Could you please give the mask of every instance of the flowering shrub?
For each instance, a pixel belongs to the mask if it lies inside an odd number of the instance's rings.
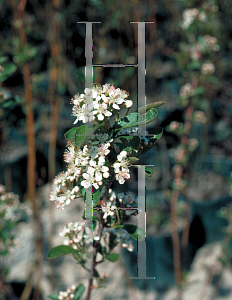
[[[173,180],[171,187],[166,190],[166,197],[170,198],[171,206],[171,221],[173,245],[175,262],[174,265],[175,278],[178,289],[178,300],[183,299],[182,288],[183,290],[183,271],[187,271],[187,266],[186,262],[187,254],[190,222],[191,218],[190,209],[190,202],[186,201],[184,212],[184,217],[186,221],[184,226],[182,239],[181,243],[184,266],[181,266],[181,255],[177,224],[177,214],[178,202],[180,193],[186,194],[188,186],[187,180],[193,169],[191,162],[194,152],[199,151],[204,155],[208,152],[208,130],[207,125],[211,123],[212,117],[212,110],[210,109],[211,101],[217,94],[219,86],[219,80],[217,76],[220,72],[219,53],[220,48],[218,40],[220,29],[219,19],[217,14],[218,8],[214,0],[206,2],[201,5],[198,4],[194,5],[195,1],[189,0],[186,5],[192,5],[183,11],[180,25],[183,35],[183,41],[179,45],[180,49],[176,56],[179,67],[182,77],[183,84],[179,92],[179,104],[182,108],[183,112],[183,122],[178,122],[174,121],[169,125],[167,129],[176,134],[180,140],[179,146],[172,150],[172,156],[174,165],[172,175]],[[201,141],[192,136],[194,132],[200,124],[203,132]]]
[[[220,48],[217,37],[212,34],[218,35],[218,31],[220,27],[217,14],[218,8],[214,0],[210,2],[204,2],[200,8],[194,7],[184,9],[182,16],[182,20],[180,24],[185,42],[180,43],[180,51],[176,56],[179,67],[182,73],[183,81],[184,82],[179,92],[179,102],[184,110],[184,119],[183,123],[173,122],[169,125],[168,129],[178,135],[182,142],[173,154],[176,163],[184,165],[188,160],[193,152],[200,144],[196,139],[189,138],[191,131],[192,123],[200,123],[206,126],[212,120],[211,111],[209,108],[213,95],[216,95],[219,86],[217,75],[218,52]],[[207,132],[206,131],[201,147],[207,148]],[[195,1],[190,2],[191,4]]]
[[[92,126],[88,124],[72,128],[64,136],[68,140],[67,149],[64,154],[64,159],[67,164],[67,171],[60,173],[54,180],[50,196],[50,200],[55,202],[57,208],[62,210],[73,201],[86,201],[86,189],[92,189],[93,217],[91,227],[87,226],[84,213],[83,220],[65,225],[59,234],[64,238],[64,244],[50,250],[48,257],[53,258],[67,254],[72,254],[77,263],[86,269],[85,264],[88,258],[92,259],[92,271],[88,270],[96,280],[96,288],[100,287],[107,276],[100,277],[96,269],[97,265],[106,260],[115,262],[120,256],[112,250],[118,245],[133,252],[133,246],[130,237],[141,240],[145,237],[143,230],[133,225],[123,224],[124,215],[136,215],[140,212],[138,206],[138,200],[135,194],[130,192],[116,194],[110,187],[113,181],[117,180],[120,184],[124,184],[126,180],[130,178],[130,167],[139,161],[138,157],[148,151],[162,135],[162,129],[156,129],[154,134],[144,137],[137,135],[138,126],[152,122],[157,116],[157,107],[163,104],[163,102],[152,103],[145,107],[140,108],[137,112],[127,114],[119,120],[119,111],[122,107],[129,108],[133,105],[132,100],[127,100],[128,93],[120,89],[116,89],[108,83],[102,86],[94,85],[85,89],[84,94],[74,96],[72,100],[73,108],[73,114],[76,118],[74,124],[81,120],[83,123],[92,122]],[[76,287],[68,288],[66,292],[50,295],[50,299],[79,299],[85,290],[83,284]],[[93,287],[90,279],[86,300],[90,298],[90,292]],[[145,168],[145,173],[151,175],[149,170]],[[102,258],[96,261],[97,254]]]
[[[6,193],[4,185],[0,185],[0,256],[4,257],[12,251],[19,243],[16,238],[14,232],[15,228],[19,222],[26,221],[26,217],[31,213],[29,208],[23,204],[19,202],[18,196],[11,192]],[[8,267],[5,263],[3,258],[1,260],[0,271],[0,275],[3,276],[7,275]]]

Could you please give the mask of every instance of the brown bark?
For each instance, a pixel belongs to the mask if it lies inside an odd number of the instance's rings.
[[[33,108],[32,91],[31,82],[30,65],[28,61],[23,64],[23,75],[25,91],[26,120],[27,126],[28,159],[27,172],[27,198],[31,201],[35,226],[36,247],[35,262],[35,272],[36,278],[34,299],[39,300],[40,294],[40,281],[42,273],[43,244],[42,229],[42,224],[39,218],[39,211],[36,204],[36,162],[35,139],[35,132]],[[25,9],[27,0],[20,0],[18,7],[16,1],[10,0],[11,5],[14,13],[14,16],[17,21],[20,40],[22,50],[27,44],[27,40],[25,28],[24,24],[25,16]]]
[[[178,289],[178,299],[181,300],[183,299],[183,293],[181,285],[182,283],[181,263],[180,260],[180,244],[178,231],[177,224],[177,203],[179,195],[179,190],[174,190],[172,195],[171,204],[171,228],[172,232],[173,248],[173,255],[174,269],[175,279]],[[182,172],[182,167],[179,167],[175,175],[175,179],[177,182],[180,178],[181,180]]]
[[[91,294],[91,292],[93,288],[93,273],[95,269],[97,263],[96,262],[97,251],[99,246],[103,229],[103,225],[104,221],[103,216],[104,214],[102,210],[101,212],[99,224],[98,233],[97,234],[100,238],[99,242],[95,242],[95,246],[93,252],[93,257],[92,268],[90,273],[90,277],[88,285],[87,292],[85,300],[90,300]],[[103,201],[104,203],[107,202],[109,195],[109,190],[112,183],[111,181],[107,181],[105,188],[105,192]]]

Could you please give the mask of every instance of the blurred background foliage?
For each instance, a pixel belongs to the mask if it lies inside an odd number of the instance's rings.
[[[231,212],[230,208],[232,183],[231,179],[232,163],[232,88],[231,84],[232,62],[232,2],[228,0],[178,0],[146,1],[132,0],[128,1],[92,0],[81,1],[57,0],[50,1],[38,0],[19,1],[13,0],[8,1],[0,0],[0,44],[0,117],[1,173],[0,182],[6,186],[6,191],[18,194],[21,202],[34,198],[27,185],[34,185],[36,190],[50,182],[58,172],[64,169],[63,154],[65,147],[64,132],[71,128],[74,120],[71,116],[70,98],[76,93],[81,93],[85,85],[85,25],[77,23],[82,21],[101,22],[93,25],[93,64],[137,64],[137,24],[130,24],[131,21],[155,21],[146,25],[146,103],[165,100],[166,104],[159,108],[159,115],[155,124],[165,129],[160,142],[141,159],[141,163],[154,164],[154,176],[147,180],[147,218],[148,234],[154,237],[171,232],[170,217],[172,206],[173,193],[178,190],[178,195],[175,209],[178,228],[182,229],[186,228],[187,244],[192,244],[190,259],[182,263],[188,268],[197,250],[207,242],[213,242],[211,223],[218,218],[218,239],[223,241],[224,235],[222,229],[224,225],[230,226]],[[112,83],[130,93],[130,99],[134,101],[133,109],[137,109],[137,71],[136,67],[115,68],[95,66],[93,70],[93,81],[101,84]],[[35,158],[34,172],[35,181],[27,176],[30,155]],[[213,203],[217,203],[214,213],[207,218],[202,207],[209,207]],[[39,203],[34,209],[34,219],[39,223],[39,212],[46,203]],[[129,186],[136,192],[136,174],[133,175],[134,182],[124,186],[127,190]],[[34,147],[32,138],[29,143],[28,128],[34,127]],[[205,232],[200,242],[196,239],[198,227]],[[209,50],[206,36],[215,38],[210,43],[217,48]],[[183,93],[185,84],[191,84],[191,93],[187,95]],[[197,9],[191,17],[183,11]],[[222,222],[218,215],[219,210],[227,221]],[[204,69],[203,65],[211,63],[211,70]],[[200,218],[195,230],[196,216]],[[232,260],[226,259],[228,266]],[[178,166],[182,167],[180,176]],[[30,107],[30,102],[32,107],[30,120]],[[184,130],[192,123],[188,131]]]

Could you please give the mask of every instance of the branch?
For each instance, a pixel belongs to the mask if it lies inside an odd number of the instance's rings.
[[[99,238],[99,242],[96,242],[94,247],[93,254],[93,259],[92,268],[89,281],[87,293],[85,300],[89,300],[93,286],[93,273],[97,264],[96,261],[97,251],[100,244],[101,237],[102,235],[104,219],[103,218],[103,212],[101,209],[101,213],[100,218],[98,231],[97,235],[100,239]],[[110,187],[112,183],[112,181],[107,181],[106,186],[106,188],[103,201],[105,202],[108,200],[109,190]]]

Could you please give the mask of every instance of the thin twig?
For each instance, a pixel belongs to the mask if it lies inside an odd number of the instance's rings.
[[[181,285],[182,283],[181,265],[180,260],[180,246],[178,230],[177,225],[177,203],[179,195],[179,190],[174,190],[173,193],[171,201],[171,225],[173,244],[173,255],[174,267],[175,279],[178,289],[178,299],[181,300],[183,299],[183,293]],[[176,171],[175,178],[177,181],[181,178],[182,172],[182,167],[179,167],[179,170]]]
[[[51,5],[48,4],[47,15],[48,16],[47,20],[51,20],[51,11],[52,13],[52,21],[51,32],[48,38],[48,42],[50,43],[52,64],[50,72],[50,77],[47,101],[51,103],[51,117],[50,121],[51,125],[50,134],[49,146],[48,161],[48,173],[49,181],[51,182],[55,176],[55,159],[57,135],[58,109],[58,102],[55,98],[55,92],[57,84],[58,76],[59,61],[60,49],[60,32],[58,19],[58,10],[60,6],[60,0],[52,1]],[[49,219],[50,223],[49,240],[49,247],[51,248],[53,247],[54,225],[54,206],[50,202],[49,209],[49,213],[50,217]],[[51,271],[51,282],[53,289],[55,285],[55,274],[54,261],[52,260],[50,261]]]
[[[199,297],[198,300],[203,300],[205,297],[209,288],[211,285],[212,281],[219,266],[219,263],[217,262],[215,262],[212,266],[209,272],[208,278],[206,280],[204,285],[202,289]]]
[[[42,224],[39,218],[39,211],[36,204],[36,162],[35,139],[35,131],[32,98],[32,91],[31,82],[30,65],[27,60],[23,65],[23,74],[25,90],[26,110],[27,133],[28,151],[27,179],[27,197],[31,200],[34,220],[36,224],[35,228],[36,246],[36,262],[35,260],[36,268],[36,274],[37,276],[35,285],[35,300],[39,300],[40,296],[40,281],[42,273],[43,244],[42,229]],[[13,10],[15,19],[17,20],[19,25],[18,27],[21,46],[22,50],[27,44],[27,38],[24,24],[25,16],[25,9],[27,0],[21,0],[18,7],[14,0],[10,0],[11,5]]]
[[[127,285],[129,289],[129,291],[131,295],[131,299],[134,300],[138,300],[137,292],[132,280],[129,275],[127,270],[124,264],[123,263],[121,258],[119,258],[119,261],[118,259],[120,265],[123,270],[125,279],[126,279]]]
[[[96,265],[96,259],[98,247],[99,247],[103,229],[103,225],[104,221],[103,216],[104,215],[102,209],[101,212],[99,224],[99,226],[98,230],[97,235],[100,239],[99,238],[99,242],[95,242],[95,244],[93,252],[93,259],[91,272],[89,281],[88,285],[87,294],[85,300],[90,300],[91,293],[93,286],[93,273],[95,269]],[[112,183],[112,181],[107,181],[105,191],[103,202],[107,202],[109,194],[109,189]]]

